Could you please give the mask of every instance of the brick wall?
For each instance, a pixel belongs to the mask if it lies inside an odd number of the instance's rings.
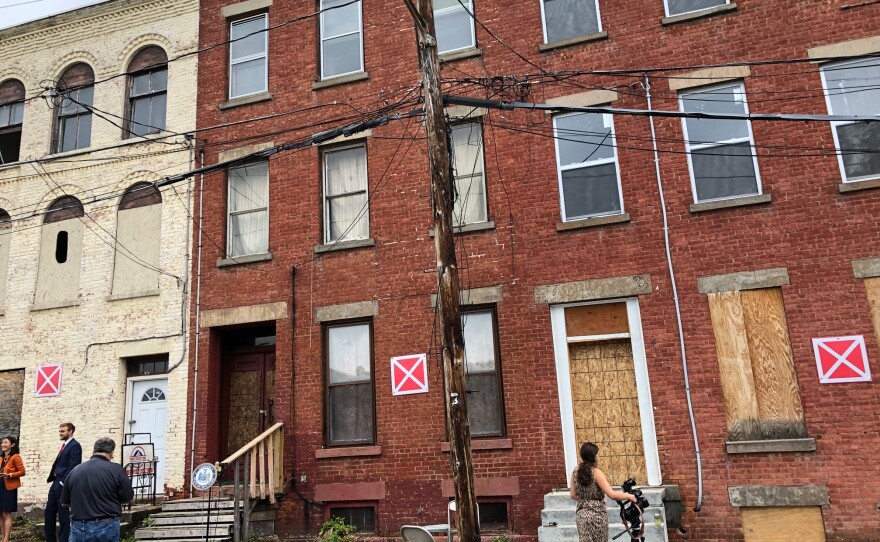
[[[879,443],[876,384],[819,385],[809,340],[816,336],[865,334],[871,360],[879,356],[862,281],[853,278],[850,261],[880,254],[880,191],[837,192],[840,176],[829,126],[823,123],[754,122],[763,187],[772,203],[693,214],[687,208],[693,202],[680,120],[656,119],[658,144],[704,474],[703,510],[694,514],[697,486],[693,439],[688,419],[671,284],[665,261],[662,224],[648,121],[641,117],[615,116],[624,204],[631,222],[558,233],[559,197],[550,119],[540,112],[490,111],[484,122],[486,178],[492,230],[458,236],[462,287],[503,286],[498,319],[509,450],[475,451],[477,477],[519,477],[519,494],[511,497],[514,531],[534,538],[544,493],[566,484],[549,310],[534,301],[535,286],[633,274],[650,274],[654,292],[639,297],[663,481],[680,485],[689,540],[741,540],[739,513],[729,502],[727,486],[825,484],[832,502],[822,510],[829,540],[863,540],[880,522],[862,511],[880,497],[864,476],[880,467],[872,449]],[[291,319],[278,322],[276,413],[286,425],[285,476],[308,481],[295,490],[313,501],[315,484],[385,481],[387,497],[378,504],[380,534],[393,535],[401,524],[445,521],[441,481],[450,477],[449,456],[439,450],[445,438],[440,360],[430,356],[430,393],[396,398],[389,393],[389,357],[432,349],[434,266],[427,160],[422,139],[411,146],[408,137],[425,136],[417,119],[376,128],[368,142],[371,235],[376,246],[330,253],[314,261],[313,248],[321,243],[320,156],[315,148],[280,153],[270,161],[270,262],[215,269],[225,243],[226,180],[223,172],[205,176],[203,274],[201,308],[210,309],[283,301],[291,303]],[[661,1],[600,2],[608,39],[543,53],[539,2],[476,2],[476,14],[498,37],[546,70],[601,70],[805,57],[809,47],[876,35],[880,14],[874,6],[843,11],[837,3],[740,1],[735,11],[664,28]],[[220,47],[200,55],[198,123],[204,127],[282,113],[289,115],[206,133],[206,161],[213,164],[220,150],[266,141],[295,141],[327,127],[342,126],[354,107],[369,110],[397,98],[419,83],[414,31],[403,2],[364,3],[366,80],[316,91],[318,27],[314,18],[272,30],[269,39],[269,101],[225,110],[217,108],[226,98],[227,51]],[[707,299],[697,291],[696,277],[785,266],[792,278],[783,295],[808,431],[818,444],[816,453],[727,455],[723,402]],[[378,300],[374,342],[379,457],[315,459],[323,443],[321,328],[313,319],[315,307]],[[827,113],[816,64],[755,65],[745,83],[751,112]],[[197,457],[214,462],[217,414],[218,342],[207,332],[201,334],[200,382]],[[536,102],[601,87],[618,89],[617,108],[646,108],[641,77],[587,76],[550,84],[532,83],[528,100]],[[477,27],[481,57],[447,63],[444,78],[538,72]],[[285,530],[315,529],[322,512],[291,495],[281,507]],[[200,42],[203,46],[225,40],[228,27],[219,10],[229,1],[202,2]],[[276,0],[269,10],[269,26],[310,13],[316,5]],[[678,110],[677,101],[663,74],[652,78],[654,108]],[[771,151],[773,145],[825,148],[798,158]],[[466,85],[455,92],[484,97],[486,92]]]
[[[0,396],[4,397],[4,406],[0,414],[0,435],[9,435],[18,436],[20,430],[23,395],[24,371],[18,370],[0,372]]]
[[[16,219],[10,234],[11,251],[6,294],[0,325],[3,347],[0,352],[0,370],[14,370],[23,375],[25,392],[21,406],[21,447],[28,474],[18,495],[24,511],[30,504],[43,505],[48,487],[43,484],[58,448],[57,424],[72,421],[87,456],[96,437],[109,436],[122,443],[126,398],[126,368],[121,357],[138,353],[169,353],[170,364],[182,364],[169,374],[166,481],[171,488],[183,486],[187,362],[181,321],[187,283],[188,193],[185,183],[163,192],[160,268],[171,274],[160,277],[158,296],[109,301],[113,274],[117,209],[122,192],[136,182],[190,170],[191,152],[183,146],[122,138],[121,128],[97,117],[93,118],[91,147],[39,165],[19,164],[0,168],[0,205]],[[98,82],[93,105],[113,121],[124,114],[125,77],[110,78],[126,71],[127,62],[143,45],[162,45],[170,58],[193,50],[197,44],[197,1],[128,0],[103,4],[0,31],[0,82],[14,76],[24,83],[28,98],[40,94],[45,81],[51,81],[76,60],[91,63]],[[77,196],[84,204],[86,214],[78,305],[32,312],[40,247],[42,215],[31,216],[42,211],[63,192]],[[182,133],[194,127],[196,57],[169,63],[168,129]],[[21,161],[42,158],[49,154],[53,114],[41,98],[25,103]],[[60,397],[33,398],[36,365],[59,362],[64,366]],[[183,141],[180,136],[163,141]]]

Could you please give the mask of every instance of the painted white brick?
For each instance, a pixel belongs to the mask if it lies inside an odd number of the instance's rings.
[[[122,139],[121,129],[95,116],[90,150],[63,158],[82,162],[45,162],[45,173],[35,165],[0,166],[0,206],[16,217],[42,211],[62,192],[53,183],[83,201],[86,212],[78,306],[32,312],[42,218],[35,217],[13,224],[10,254],[6,296],[0,302],[1,370],[26,369],[20,441],[28,473],[19,494],[20,503],[43,506],[47,491],[46,476],[58,449],[57,424],[73,421],[87,457],[95,438],[109,435],[120,444],[124,431],[126,372],[120,353],[146,337],[167,336],[170,365],[177,366],[169,375],[167,443],[165,480],[168,487],[183,487],[186,456],[187,365],[185,336],[180,333],[190,314],[184,299],[189,286],[169,276],[160,276],[160,296],[110,301],[117,205],[122,191],[135,182],[184,172],[190,170],[192,153],[183,146]],[[89,60],[99,80],[123,73],[132,55],[145,44],[161,44],[170,59],[197,49],[199,0],[119,0],[0,31],[0,82],[12,76],[24,82],[28,97],[40,94],[43,82],[56,78],[71,62]],[[188,183],[163,190],[160,268],[183,279],[188,276],[187,241],[190,235]],[[183,133],[195,128],[197,55],[169,63],[168,130]],[[49,155],[53,113],[42,99],[26,102],[21,153],[22,161]],[[62,394],[57,398],[33,398],[36,365],[51,362],[63,363]],[[124,115],[125,77],[96,84],[94,107],[120,117]],[[124,147],[106,151],[93,150],[123,143]],[[112,193],[110,200],[91,202]],[[164,141],[184,141],[179,136]]]

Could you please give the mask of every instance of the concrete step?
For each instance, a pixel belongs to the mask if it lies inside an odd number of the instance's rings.
[[[542,542],[578,542],[579,538],[576,526],[565,526],[549,527],[541,526],[538,530],[538,539]]]
[[[208,509],[208,501],[201,499],[181,499],[183,500],[166,501],[162,506],[162,512],[169,512],[192,511],[201,510],[203,511]],[[233,500],[215,500],[211,502],[211,510],[220,509],[231,509],[234,505]]]
[[[548,526],[555,523],[557,526],[569,525],[567,526],[576,525],[576,511],[574,507],[569,508],[571,509],[545,509],[541,511],[541,525]]]
[[[230,536],[232,532],[232,526],[214,526],[213,523],[210,527],[202,526],[166,527],[149,527],[137,530],[135,534],[135,539],[140,540],[146,540],[190,538],[205,538],[206,534],[211,539],[219,537],[221,538]]]
[[[151,526],[159,527],[170,526],[195,525],[206,525],[209,517],[205,514],[190,514],[189,513],[176,515],[160,515],[158,514],[151,516]],[[234,514],[224,514],[221,512],[216,515],[212,514],[209,522],[213,525],[233,524],[234,520]]]

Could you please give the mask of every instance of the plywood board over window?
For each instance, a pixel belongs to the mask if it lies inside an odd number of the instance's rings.
[[[871,313],[875,336],[880,346],[880,278],[869,278],[865,280],[865,285]]]
[[[741,517],[745,542],[779,542],[795,540],[802,542],[825,542],[826,538],[821,508],[817,506],[807,506],[803,507],[753,507],[741,509]]]
[[[781,292],[778,287],[753,290],[711,293],[708,296],[724,399],[730,440],[788,439],[806,437],[806,432]]]

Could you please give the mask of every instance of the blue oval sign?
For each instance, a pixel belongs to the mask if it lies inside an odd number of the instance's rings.
[[[197,466],[192,475],[192,487],[199,490],[206,490],[213,486],[217,479],[217,468],[212,464],[208,463],[204,463],[198,466]]]

